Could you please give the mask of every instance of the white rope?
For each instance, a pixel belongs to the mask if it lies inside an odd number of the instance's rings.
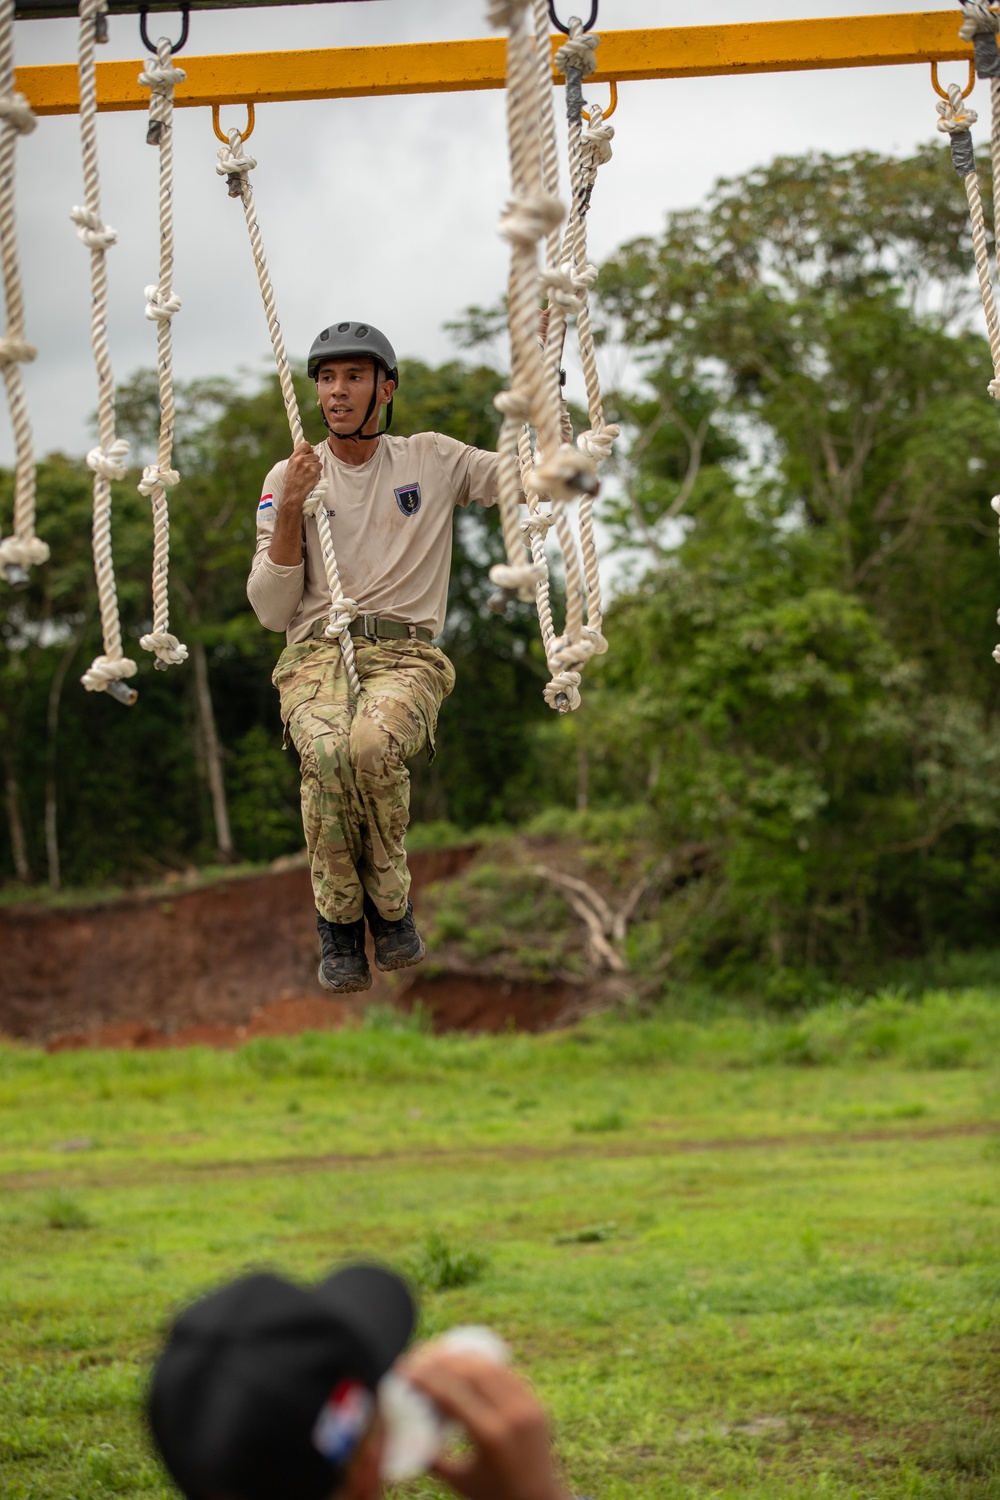
[[[977,112],[963,102],[961,89],[953,83],[947,87],[948,99],[937,104],[938,129],[949,136],[954,167],[963,178],[969,207],[975,265],[984,312],[994,374],[988,388],[989,394],[1000,402],[1000,327],[989,258],[985,220],[970,128],[978,118]],[[978,73],[990,78],[992,115],[991,130],[992,179],[994,202],[994,253],[1000,243],[1000,63],[996,40],[1000,21],[981,0],[965,0],[961,37],[974,43]],[[1000,496],[991,500],[991,507],[1000,518]],[[1000,665],[1000,647],[999,643],[991,655]]]
[[[603,120],[601,109],[592,105],[586,130],[577,107],[571,110],[568,129],[571,195],[571,210],[563,242],[562,269],[575,290],[574,315],[588,401],[589,428],[578,436],[577,445],[599,465],[606,461],[620,432],[618,425],[606,423],[589,308],[589,290],[597,276],[597,268],[587,260],[586,220],[599,168],[611,160],[614,128]],[[603,609],[593,516],[594,495],[581,497],[579,522],[587,592],[587,624],[585,633],[594,654],[602,654],[608,650],[603,633]],[[578,18],[571,18],[569,38],[556,55],[556,65],[567,77],[567,92],[571,83],[571,68],[584,78],[596,70],[596,50],[601,38],[593,34],[584,35]]]
[[[552,186],[551,159],[543,156],[538,116],[540,98],[534,49],[528,26],[529,0],[492,0],[487,13],[491,25],[508,28],[507,71],[507,114],[512,196],[500,220],[500,233],[511,245],[508,297],[512,369],[510,389],[496,398],[504,419],[499,440],[499,509],[508,562],[490,569],[491,582],[527,602],[548,577],[544,562],[532,543],[532,561],[526,559],[520,513],[522,498],[527,497],[530,517],[542,500],[564,503],[596,484],[593,462],[562,439],[558,374],[538,356],[537,337],[539,268],[538,241],[556,236],[565,211]],[[519,474],[517,459],[521,429],[527,422],[535,426],[537,437],[535,462]]]
[[[159,38],[156,57],[148,60],[146,70],[139,75],[138,83],[151,89],[147,142],[159,148],[159,227],[160,243],[159,284],[145,287],[145,316],[157,325],[157,359],[160,414],[157,463],[145,467],[137,490],[150,499],[154,528],[154,549],[152,579],[153,630],[140,638],[140,647],[155,654],[155,666],[162,671],[187,659],[188,650],[169,629],[169,509],[166,491],[179,483],[180,476],[172,466],[175,414],[172,361],[172,319],[182,305],[172,286],[174,251],[173,198],[173,114],[175,85],[185,80],[185,73],[173,65],[169,39]]]
[[[35,534],[35,501],[36,477],[31,428],[27,410],[21,364],[33,361],[37,351],[24,337],[24,304],[17,242],[14,188],[17,137],[35,129],[35,117],[25,98],[14,91],[14,48],[13,41],[15,0],[0,0],[0,199],[0,248],[6,309],[6,331],[0,342],[0,361],[14,436],[16,454],[12,535],[0,539],[0,570],[10,584],[26,583],[26,568],[46,562],[50,548]]]
[[[106,250],[116,242],[116,233],[101,218],[96,122],[95,21],[107,12],[107,0],[80,0],[79,57],[80,123],[86,205],[72,208],[70,217],[78,226],[78,237],[90,249],[92,305],[91,334],[98,384],[98,422],[99,444],[86,458],[95,476],[93,486],[93,548],[104,648],[81,679],[87,691],[108,691],[126,703],[134,702],[136,694],[122,684],[138,670],[135,662],[124,656],[111,548],[111,480],[124,478],[128,443],[115,435],[115,391],[106,326],[107,304]]]
[[[969,206],[975,264],[986,322],[995,376],[988,386],[989,394],[1000,401],[1000,328],[991,275],[984,214],[969,127],[978,120],[977,112],[963,102],[961,91],[956,83],[948,87],[949,100],[939,102],[936,107],[939,117],[938,130],[950,136],[954,165],[963,179]]]
[[[245,154],[241,134],[233,128],[228,134],[228,144],[219,148],[216,172],[228,179],[230,195],[241,199],[246,221],[293,446],[298,446],[303,440],[303,430],[291,373],[276,312],[273,288],[255,212],[248,173],[257,165],[255,159]],[[350,686],[355,696],[360,695],[361,686],[357,671],[353,638],[348,627],[358,612],[358,603],[344,595],[335,554],[331,519],[327,512],[325,527],[320,520],[320,511],[325,509],[326,484],[323,480],[307,498],[303,513],[316,518],[331,601],[329,618],[325,631],[326,637],[339,639]]]
[[[501,514],[509,562],[491,569],[491,581],[524,599],[533,577],[541,632],[551,676],[544,693],[547,704],[564,713],[579,707],[580,672],[592,654],[608,649],[602,631],[602,606],[593,517],[597,465],[609,454],[618,429],[604,421],[587,294],[598,272],[587,262],[585,221],[598,167],[610,159],[612,130],[595,110],[585,137],[582,131],[580,78],[594,71],[598,37],[583,34],[580,20],[572,19],[570,38],[557,57],[557,64],[569,72],[571,210],[562,242],[555,213],[542,214],[540,205],[558,203],[558,148],[554,114],[546,0],[530,0],[537,45],[527,35],[526,0],[493,0],[488,19],[508,26],[508,125],[513,200],[500,225],[512,244],[509,302],[512,361],[511,389],[496,401],[506,418],[498,446],[501,453]],[[572,428],[561,394],[560,367],[569,318],[576,322],[588,397],[591,428],[576,441],[576,471],[571,480]],[[555,634],[544,540],[552,527],[564,557],[567,615],[562,635]],[[528,521],[519,525],[519,495],[511,484],[504,494],[508,454],[517,446]],[[548,305],[546,337],[539,353],[536,325],[539,287]],[[580,494],[579,546],[563,502]],[[545,233],[545,265],[538,267],[538,242]],[[534,422],[538,441],[533,455],[528,424]],[[525,540],[531,550],[531,563],[524,556]]]

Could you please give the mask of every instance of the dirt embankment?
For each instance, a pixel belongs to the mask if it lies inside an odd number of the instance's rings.
[[[0,908],[0,1034],[57,1048],[85,1045],[138,1047],[187,1045],[198,1041],[229,1046],[250,1036],[292,1034],[307,1029],[332,1029],[373,1001],[426,1005],[438,1029],[498,1030],[510,1025],[529,1030],[543,1030],[565,1016],[575,997],[566,985],[497,980],[417,969],[394,976],[377,975],[371,991],[344,1004],[330,999],[316,981],[318,946],[308,870],[300,867],[241,877],[193,889],[130,896],[114,903],[54,909],[30,905]],[[410,861],[415,898],[430,883],[460,874],[477,852],[472,846],[412,854]]]

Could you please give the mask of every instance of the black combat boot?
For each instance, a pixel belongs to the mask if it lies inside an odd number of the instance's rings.
[[[337,923],[327,920],[317,911],[317,927],[320,939],[322,955],[318,973],[319,982],[325,989],[340,993],[368,990],[372,982],[365,951],[365,924],[363,918],[351,923]]]
[[[412,902],[408,901],[405,913],[400,919],[390,920],[382,917],[371,898],[365,893],[364,902],[364,912],[374,940],[375,962],[378,969],[384,972],[412,966],[420,962],[425,955],[426,948],[415,927],[412,911]]]

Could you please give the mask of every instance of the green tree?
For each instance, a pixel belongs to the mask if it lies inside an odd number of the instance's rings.
[[[989,499],[1000,468],[1000,426],[984,390],[991,371],[985,342],[962,322],[971,305],[965,200],[944,150],[932,146],[906,162],[872,156],[785,158],[716,189],[705,207],[670,216],[663,237],[627,245],[602,271],[600,295],[611,327],[648,365],[650,396],[620,401],[633,438],[611,519],[621,543],[652,545],[653,563],[611,613],[612,648],[585,733],[602,752],[596,792],[618,800],[640,764],[664,842],[708,837],[717,849],[714,873],[673,902],[665,936],[683,962],[744,973],[751,964],[849,966],[866,957],[941,940],[975,941],[1000,893],[1000,805],[996,793],[995,545]]]

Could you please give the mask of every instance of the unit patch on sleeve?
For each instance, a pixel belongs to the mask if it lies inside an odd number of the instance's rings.
[[[412,516],[419,510],[421,503],[421,492],[418,482],[399,487],[394,490],[398,506],[402,513],[407,516]]]

